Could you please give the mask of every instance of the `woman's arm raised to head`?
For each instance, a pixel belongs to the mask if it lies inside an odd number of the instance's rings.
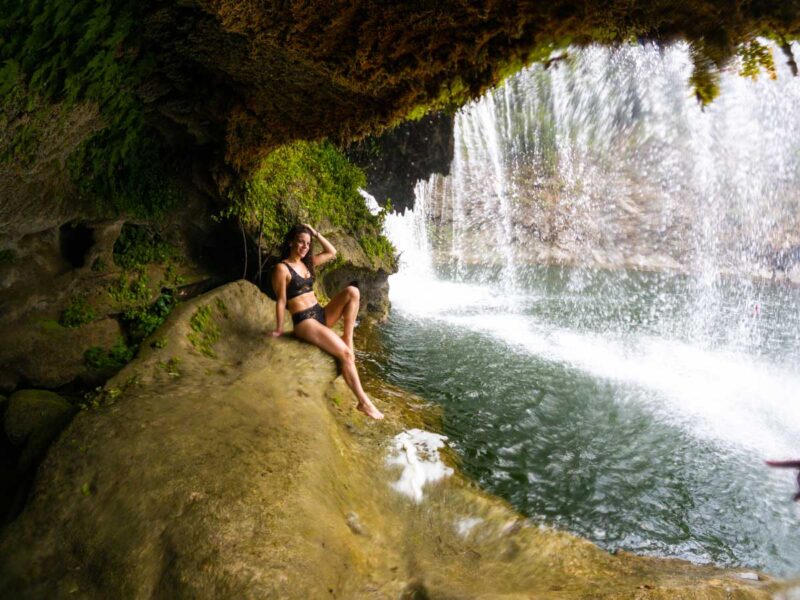
[[[313,263],[315,267],[326,263],[336,257],[337,251],[333,245],[323,236],[317,231],[310,226],[306,225],[311,231],[313,236],[317,238],[317,239],[323,247],[323,251],[313,257]]]
[[[290,275],[286,266],[280,263],[275,266],[272,275],[272,283],[273,289],[276,295],[276,324],[275,329],[270,333],[274,337],[279,337],[283,332],[283,323],[285,315],[286,301],[286,288]]]

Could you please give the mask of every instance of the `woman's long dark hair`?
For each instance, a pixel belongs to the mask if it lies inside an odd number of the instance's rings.
[[[280,259],[281,261],[287,259],[291,253],[291,244],[301,233],[307,233],[313,241],[313,236],[310,229],[304,225],[300,224],[297,224],[290,229],[285,236],[281,246],[281,254]],[[308,252],[302,260],[303,263],[307,268],[312,278],[315,276],[312,248],[309,248]]]

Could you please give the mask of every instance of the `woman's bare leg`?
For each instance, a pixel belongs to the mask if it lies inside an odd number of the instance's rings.
[[[358,399],[358,410],[375,419],[382,419],[383,415],[374,405],[364,391],[362,387],[355,363],[355,356],[352,349],[330,329],[313,319],[306,319],[295,326],[294,331],[295,336],[302,340],[315,345],[336,358],[339,363],[345,381]]]
[[[343,317],[344,323],[344,331],[341,339],[353,350],[353,332],[360,304],[360,291],[354,286],[347,286],[340,292],[334,296],[324,308],[327,327],[332,327],[339,319]]]

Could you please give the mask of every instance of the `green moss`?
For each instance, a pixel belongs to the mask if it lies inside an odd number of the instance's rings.
[[[359,238],[359,243],[368,257],[379,264],[388,265],[393,267],[396,263],[396,250],[389,240],[383,234],[375,237],[363,237]]]
[[[74,328],[90,322],[96,319],[97,315],[95,310],[83,296],[74,296],[69,305],[61,314],[59,320],[59,324],[64,327]]]
[[[53,334],[57,334],[62,332],[64,328],[59,322],[53,319],[44,319],[39,321],[39,325],[40,329],[43,333]]]
[[[95,410],[113,404],[116,399],[122,395],[123,389],[115,387],[106,388],[98,387],[85,394],[83,400],[78,406],[83,410]],[[133,376],[122,386],[126,389],[131,385],[136,385],[137,376]],[[83,454],[89,448],[83,445],[80,450]],[[112,369],[116,370],[120,367],[115,367]]]
[[[122,315],[121,320],[133,342],[137,344],[148,337],[164,322],[171,312],[177,302],[172,294],[168,293],[164,293],[159,296],[154,303],[148,306],[137,306],[127,309]]]
[[[694,51],[692,55],[694,64],[693,72],[690,78],[690,83],[695,91],[695,95],[699,103],[704,107],[710,104],[719,95],[720,89],[720,74],[718,68],[702,53]]]
[[[286,232],[294,224],[304,222],[318,226],[325,224],[358,239],[369,256],[376,258],[389,258],[394,256],[394,250],[381,233],[385,213],[371,214],[359,192],[366,184],[364,172],[347,160],[344,154],[328,142],[313,143],[301,141],[283,146],[272,152],[248,181],[230,196],[231,203],[223,215],[237,218],[257,237],[261,235],[264,244],[269,248],[277,248]]]
[[[124,272],[119,275],[116,282],[109,287],[108,292],[112,300],[124,306],[139,306],[149,301],[153,294],[149,286],[149,279],[143,267],[140,267],[131,272]]]
[[[135,91],[153,67],[152,60],[139,52],[144,4],[128,0],[33,0],[24,2],[0,0],[0,106],[14,123],[12,137],[0,149],[0,162],[28,165],[35,160],[43,138],[53,132],[52,117],[63,119],[78,102],[89,102],[98,106],[107,126],[83,141],[67,160],[70,173],[82,196],[93,201],[102,212],[110,214],[126,213],[141,217],[156,216],[171,208],[178,199],[173,173],[174,160],[155,130],[146,123],[143,104]]]
[[[81,144],[69,158],[67,163],[71,177],[82,197],[91,200],[102,214],[113,216],[122,214],[144,219],[158,219],[178,205],[182,197],[174,174],[177,170],[176,160],[155,133],[151,131],[144,125],[142,116],[137,114],[129,129],[110,127],[99,132]]]
[[[176,254],[176,255],[170,258],[165,270],[162,278],[159,284],[160,287],[169,287],[171,288],[178,287],[186,283],[186,279],[183,275],[179,274],[173,260],[181,260],[180,256]]]
[[[217,357],[212,347],[218,340],[220,336],[220,330],[215,320],[210,306],[205,305],[197,309],[190,321],[190,326],[191,330],[187,337],[194,347],[202,354],[212,358]]]
[[[130,271],[123,271],[108,290],[109,297],[121,310],[119,320],[126,333],[128,353],[117,351],[107,358],[96,348],[90,349],[91,354],[87,360],[93,364],[100,364],[109,359],[116,364],[117,359],[127,362],[134,356],[143,341],[156,331],[167,318],[177,304],[177,300],[170,291],[166,291],[151,302],[154,293],[149,284],[149,278],[142,265]],[[139,253],[132,253],[137,259],[125,264],[138,264],[137,260],[141,259],[143,255]],[[151,255],[144,253],[145,258]],[[129,260],[131,255],[125,255]]]
[[[124,338],[118,338],[114,345],[108,350],[98,346],[90,348],[84,353],[84,363],[89,370],[103,372],[119,370],[135,356],[136,348],[128,345]]]
[[[220,315],[227,319],[229,318],[229,314],[227,306],[221,298],[216,298],[215,304],[217,308]]]
[[[171,357],[167,362],[159,361],[158,366],[162,369],[169,375],[172,377],[178,377],[182,374],[179,369],[180,361],[179,357]]]
[[[763,45],[756,40],[750,42],[739,47],[738,54],[741,60],[741,66],[739,74],[744,77],[748,77],[755,80],[763,69],[771,79],[777,79],[777,74],[773,55],[771,49]]]
[[[125,223],[113,247],[113,256],[115,264],[125,269],[135,269],[149,264],[162,263],[177,259],[179,255],[177,249],[165,241],[157,234],[151,231],[146,227]]]
[[[108,266],[104,260],[100,256],[93,261],[91,268],[92,272],[102,273],[108,271]]]

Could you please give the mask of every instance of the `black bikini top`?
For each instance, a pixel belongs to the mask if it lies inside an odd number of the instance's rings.
[[[303,294],[313,291],[314,278],[311,274],[307,279],[302,277],[289,265],[285,262],[282,261],[285,266],[289,269],[291,275],[291,279],[286,288],[286,298],[289,300]]]

